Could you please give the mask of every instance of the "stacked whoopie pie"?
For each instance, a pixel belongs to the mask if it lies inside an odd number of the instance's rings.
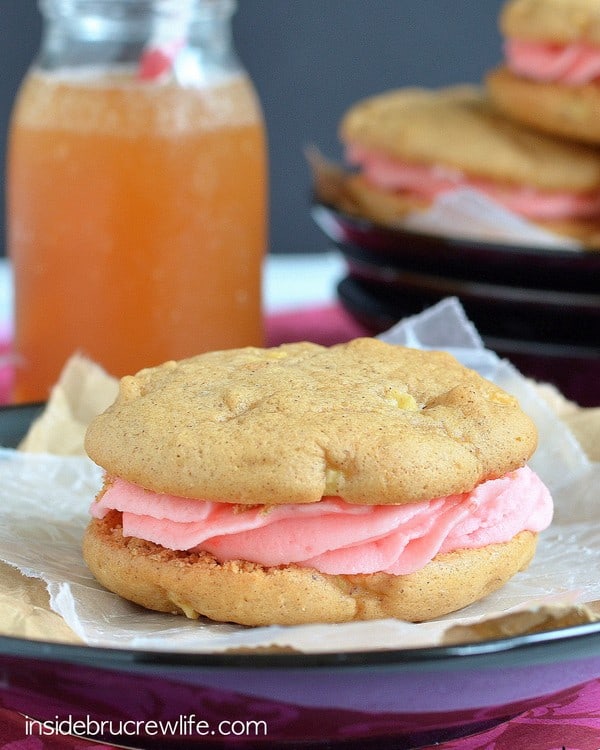
[[[476,188],[510,210],[551,232],[577,239],[589,248],[600,248],[600,122],[600,5],[594,0],[508,0],[499,20],[506,39],[506,63],[488,74],[484,86],[456,86],[435,90],[409,88],[389,91],[355,103],[344,115],[340,124],[340,137],[346,149],[347,162],[358,169],[345,176],[345,194],[354,212],[382,223],[398,224],[407,213],[428,208],[438,195],[465,186]]]
[[[595,0],[512,0],[504,6],[500,19],[500,26],[505,39],[505,63],[487,76],[488,91],[496,106],[512,118],[537,130],[596,145],[600,145],[600,4]]]

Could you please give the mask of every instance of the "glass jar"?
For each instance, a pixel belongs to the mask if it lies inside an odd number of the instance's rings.
[[[88,356],[117,377],[141,368],[215,349],[262,344],[261,275],[267,235],[267,161],[264,122],[255,89],[234,53],[230,34],[234,0],[39,0],[44,22],[41,48],[20,89],[12,114],[7,159],[7,207],[8,251],[13,267],[15,290],[15,401],[44,400],[66,361],[76,351]]]

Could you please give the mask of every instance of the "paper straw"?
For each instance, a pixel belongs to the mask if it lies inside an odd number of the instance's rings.
[[[179,52],[186,44],[189,25],[192,13],[192,6],[195,0],[178,0],[179,8],[177,13],[167,17],[158,16],[155,21],[152,34],[140,58],[138,69],[138,79],[145,81],[156,81],[166,76],[172,71],[174,63]]]
[[[145,49],[140,60],[138,70],[138,79],[145,81],[156,81],[171,71],[175,60],[179,51],[185,44],[185,40],[181,38],[159,44],[154,42]]]

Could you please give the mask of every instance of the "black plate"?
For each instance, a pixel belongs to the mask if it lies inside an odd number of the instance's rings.
[[[360,282],[373,298],[378,298],[393,317],[399,313],[414,314],[448,297],[457,297],[482,336],[563,345],[567,347],[585,347],[600,358],[600,294],[567,292],[555,290],[527,289],[480,281],[473,281],[392,268],[371,263],[362,257],[358,258],[346,247],[344,252],[350,277]]]
[[[312,213],[317,225],[343,250],[348,246],[355,257],[363,251],[368,262],[376,262],[386,266],[460,279],[526,287],[598,294],[600,289],[600,251],[574,251],[503,244],[433,235],[382,226],[369,221],[348,215],[329,205],[315,202]]]
[[[328,205],[315,204],[313,213],[318,224],[336,242],[347,263],[350,277],[356,280],[370,300],[378,300],[386,321],[398,321],[399,315],[414,314],[448,296],[457,296],[480,333],[485,337],[577,347],[581,345],[600,358],[600,251],[567,251],[501,245],[429,235],[381,226],[344,214]],[[360,313],[356,292],[353,313]],[[369,301],[368,315],[372,315],[374,305]]]
[[[569,328],[573,323],[574,311],[557,309],[553,320],[543,315],[533,322],[531,316],[509,308],[502,313],[485,302],[480,306],[461,298],[467,314],[476,325],[487,348],[508,359],[525,375],[539,381],[552,383],[568,398],[583,406],[600,406],[600,349],[595,343],[599,340],[595,328],[583,322],[575,326],[580,336],[569,337]],[[401,292],[391,287],[382,287],[364,279],[348,276],[339,282],[337,289],[342,306],[373,335],[388,329],[403,318],[420,312],[438,300],[437,296],[421,291],[405,289]],[[540,333],[546,330],[549,334],[545,340],[540,340]],[[558,331],[563,333],[562,339],[556,335]],[[580,343],[574,344],[572,339],[579,339]]]
[[[404,317],[416,314],[447,297],[457,297],[489,348],[510,359],[526,375],[553,383],[568,397],[584,406],[600,405],[600,251],[575,251],[536,247],[524,247],[426,234],[382,226],[344,213],[331,206],[317,202],[313,204],[313,218],[344,255],[349,274],[337,287],[342,306],[372,333],[380,333]]]
[[[237,736],[234,747],[253,748],[412,748],[461,736],[493,726],[521,712],[548,702],[550,696],[566,695],[581,684],[600,676],[600,622],[541,633],[457,646],[351,652],[334,650],[311,654],[288,652],[198,653],[102,648],[0,637],[0,656],[2,704],[40,720],[64,719],[105,721],[105,732],[93,737],[140,748],[198,748],[229,748],[231,737],[218,739],[221,723],[258,730],[268,726],[268,735]],[[137,733],[134,744],[122,730],[127,721],[170,720],[192,715],[208,723],[212,734],[200,738],[187,732],[186,727],[168,736]],[[16,444],[40,409],[39,405],[0,408],[0,439],[5,445]]]

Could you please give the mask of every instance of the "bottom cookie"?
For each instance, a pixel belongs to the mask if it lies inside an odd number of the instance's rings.
[[[596,83],[574,86],[556,83],[534,81],[516,75],[503,66],[489,73],[486,79],[487,90],[494,104],[509,117],[553,136],[564,137],[592,145],[600,145],[600,87]]]
[[[267,567],[239,560],[220,563],[208,552],[173,551],[156,544],[131,537],[123,537],[120,512],[112,511],[102,520],[92,519],[86,530],[83,543],[84,559],[97,580],[108,589],[128,600],[152,610],[185,615],[192,620],[202,615],[214,620],[251,626],[304,624],[318,622],[339,623],[392,617],[413,622],[429,620],[462,608],[498,589],[517,573],[528,566],[535,552],[537,534],[524,530],[507,543],[494,544],[478,549],[465,549],[437,556],[421,570],[407,575],[397,576],[384,573],[344,575],[323,574],[311,568],[296,566]]]

